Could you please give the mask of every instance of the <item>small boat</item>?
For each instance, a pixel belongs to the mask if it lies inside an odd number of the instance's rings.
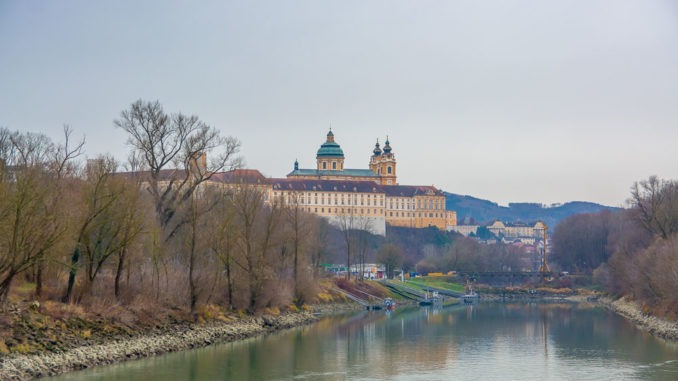
[[[476,293],[468,279],[467,278],[466,287],[466,294],[462,296],[463,303],[470,304],[476,303],[479,299],[479,295]]]
[[[479,299],[479,297],[477,293],[473,293],[469,294],[466,294],[462,296],[463,302],[468,304],[472,304],[478,301]]]
[[[429,298],[429,293],[428,289],[425,293],[424,299],[419,302],[419,306],[423,306],[442,305],[443,299],[439,294],[437,291],[432,292],[430,297]]]

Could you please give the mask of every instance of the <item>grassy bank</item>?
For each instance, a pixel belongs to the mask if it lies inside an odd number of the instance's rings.
[[[449,290],[455,292],[461,293],[465,292],[465,287],[463,284],[455,283],[446,277],[433,276],[429,277],[425,277],[411,278],[407,280],[407,283],[426,291],[427,286],[432,287]]]

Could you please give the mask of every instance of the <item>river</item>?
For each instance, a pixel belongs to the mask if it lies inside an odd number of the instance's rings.
[[[395,311],[356,312],[322,319],[316,324],[243,341],[209,346],[204,348],[66,374],[52,379],[61,381],[88,380],[383,380],[678,380],[678,345],[660,340],[636,328],[626,320],[604,309],[573,303],[482,303],[474,306],[455,306],[442,309],[412,307],[400,308]]]

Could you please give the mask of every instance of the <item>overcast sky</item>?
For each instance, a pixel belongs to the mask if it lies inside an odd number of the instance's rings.
[[[269,176],[284,177],[297,157],[302,167],[314,167],[316,151],[330,124],[346,155],[346,168],[366,168],[376,138],[389,135],[398,163],[399,183],[434,185],[446,191],[489,199],[503,204],[516,201],[551,203],[577,200],[623,205],[632,182],[654,174],[667,178],[678,178],[678,1],[652,1],[470,1],[183,1],[0,1],[0,126],[23,131],[40,131],[58,139],[63,124],[70,124],[77,134],[86,135],[88,156],[109,152],[123,160],[128,149],[124,132],[113,127],[113,121],[134,99],[159,100],[167,111],[196,114],[205,122],[241,140],[247,165]]]

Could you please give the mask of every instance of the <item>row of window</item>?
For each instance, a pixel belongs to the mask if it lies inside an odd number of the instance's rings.
[[[341,205],[384,206],[383,196],[368,194],[366,198],[365,195],[352,195],[342,194],[339,196],[335,193],[320,193],[320,198],[316,192],[313,196],[310,192],[299,196],[299,204],[330,205]],[[390,199],[388,202],[388,209],[409,210],[419,209],[438,210],[444,210],[444,202],[441,200],[418,200]],[[285,197],[286,202],[290,202],[292,198],[290,194],[281,192],[279,195]],[[278,198],[278,192],[274,192],[274,198]]]
[[[394,213],[395,213],[395,217],[422,217],[426,218],[428,214],[428,218],[442,218],[444,214],[440,213],[424,213],[396,212],[389,212],[389,217],[394,217]],[[360,209],[360,214],[367,214],[382,215],[384,210],[379,209]],[[349,213],[351,211],[350,208],[334,208],[334,212],[331,208],[327,208],[327,213],[339,213],[339,209],[341,214]],[[308,212],[312,211],[316,213],[320,212],[321,213],[325,213],[326,208],[322,207],[320,208],[314,207],[316,208],[307,207]],[[353,208],[353,212],[357,214],[359,209]]]
[[[343,163],[338,163],[335,161],[334,160],[331,164],[333,170],[338,170],[336,169],[343,170]],[[324,161],[322,163],[322,168],[323,170],[327,170],[328,168],[328,162]]]
[[[417,209],[440,210],[444,210],[444,202],[436,200],[411,200],[413,201],[399,199],[395,200],[391,199],[392,200],[388,200],[389,205],[389,209],[411,210],[415,209],[416,205]]]

